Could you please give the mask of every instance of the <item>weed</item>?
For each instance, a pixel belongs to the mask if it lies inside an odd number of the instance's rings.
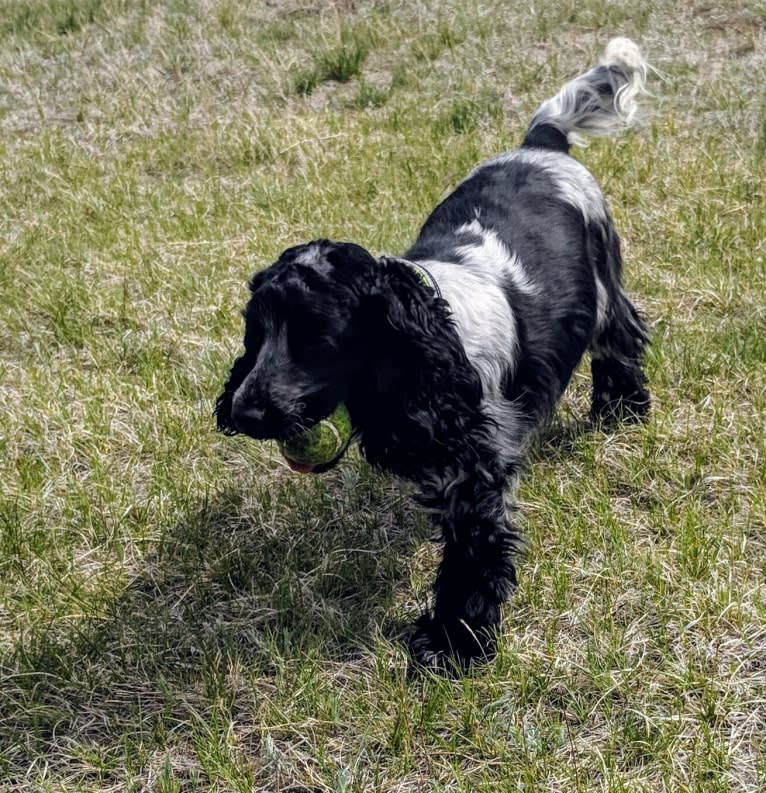
[[[380,107],[384,105],[388,99],[389,93],[386,89],[373,85],[364,81],[361,81],[356,95],[353,100],[353,105],[359,108]]]

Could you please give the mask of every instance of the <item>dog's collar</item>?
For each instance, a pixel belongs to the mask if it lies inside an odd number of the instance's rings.
[[[442,298],[442,294],[438,284],[431,272],[426,267],[419,263],[403,260],[415,273],[423,284],[433,290],[437,297]]]
[[[392,256],[384,256],[384,260],[391,260],[399,262],[409,267],[416,275],[423,285],[431,289],[438,298],[443,298],[441,290],[436,280],[432,274],[423,264]]]

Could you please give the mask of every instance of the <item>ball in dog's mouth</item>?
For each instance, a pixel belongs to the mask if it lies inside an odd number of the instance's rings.
[[[312,427],[286,440],[277,442],[279,448],[292,471],[300,473],[320,473],[333,467],[348,448],[353,434],[350,416],[345,405],[340,404],[331,414]]]

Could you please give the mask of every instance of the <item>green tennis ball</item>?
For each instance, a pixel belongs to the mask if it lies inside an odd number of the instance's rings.
[[[340,404],[333,413],[308,430],[278,443],[280,451],[294,470],[309,472],[316,466],[334,461],[344,452],[350,441],[352,433],[352,426],[350,416],[345,405]]]

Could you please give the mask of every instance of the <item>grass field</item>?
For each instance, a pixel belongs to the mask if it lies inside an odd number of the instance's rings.
[[[167,0],[2,0],[0,12],[0,791],[338,791],[637,791],[757,793],[766,789],[766,10],[763,0],[608,2],[465,0]],[[495,662],[462,680],[408,674],[401,637],[427,600],[439,552],[406,489],[371,471],[355,453],[330,476],[290,475],[273,447],[216,435],[211,410],[240,338],[246,279],[291,244],[321,236],[354,240],[378,252],[403,251],[432,207],[477,161],[517,145],[532,110],[595,59],[616,33],[636,38],[656,68],[646,122],[633,133],[576,152],[603,184],[625,242],[627,284],[651,322],[654,342],[646,364],[655,401],[651,422],[605,434],[581,431],[590,392],[585,368],[577,375],[553,424],[536,446],[519,495],[528,547]]]

